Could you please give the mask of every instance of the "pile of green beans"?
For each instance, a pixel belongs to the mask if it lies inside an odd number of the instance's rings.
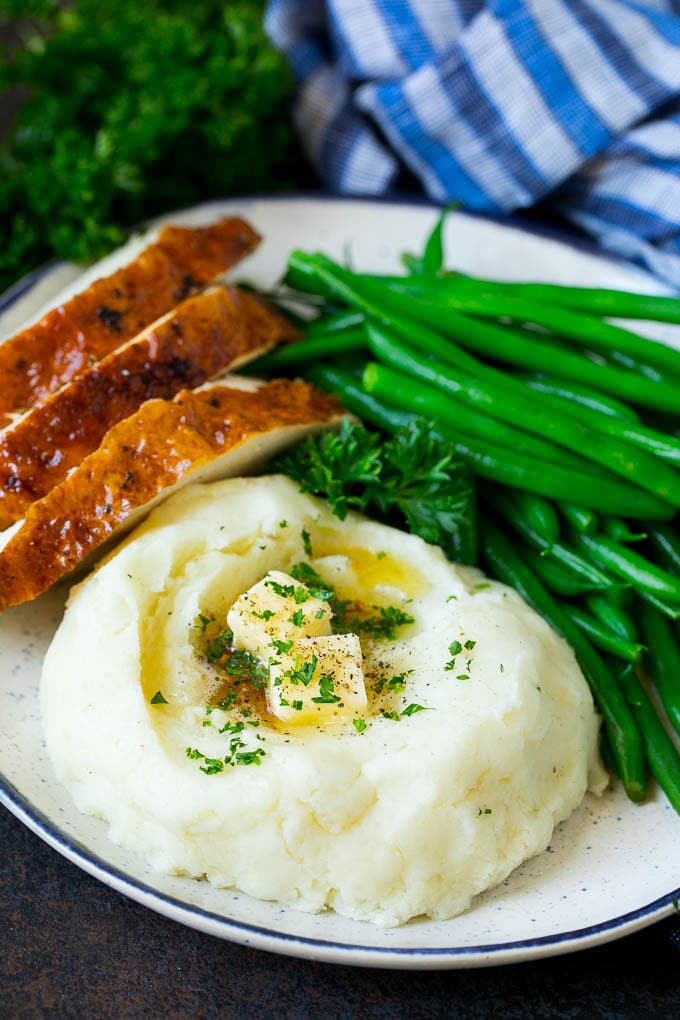
[[[473,558],[518,591],[572,645],[603,717],[603,751],[633,801],[645,800],[650,772],[680,813],[680,533],[672,522],[680,506],[680,353],[606,320],[605,315],[680,323],[680,299],[606,290],[480,280],[443,270],[441,219],[420,256],[404,256],[407,275],[386,277],[350,271],[322,254],[292,252],[285,284],[314,298],[322,312],[308,327],[303,340],[266,356],[256,365],[263,374],[301,374],[340,396],[347,408],[372,425],[390,433],[414,416],[423,417],[479,478],[479,548]],[[663,430],[656,425],[663,411]]]

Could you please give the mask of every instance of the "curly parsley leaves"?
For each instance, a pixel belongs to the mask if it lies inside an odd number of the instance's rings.
[[[351,509],[368,512],[388,523],[403,526],[429,543],[441,545],[452,558],[469,560],[474,543],[471,538],[474,527],[474,495],[472,479],[465,465],[458,461],[449,445],[433,434],[431,426],[423,420],[414,418],[392,435],[385,438],[361,425],[344,421],[339,431],[308,438],[273,463],[272,469],[286,474],[299,484],[301,491],[324,496],[336,516],[343,520]]]

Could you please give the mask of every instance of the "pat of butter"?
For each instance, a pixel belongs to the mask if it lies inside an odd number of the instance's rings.
[[[250,588],[237,599],[227,614],[227,623],[233,633],[235,645],[261,657],[267,662],[272,653],[272,641],[297,641],[302,637],[330,635],[332,612],[327,602],[312,595],[307,586],[297,581],[289,574],[279,571],[270,571],[262,580]]]
[[[300,725],[318,724],[342,714],[353,714],[366,708],[367,700],[362,667],[362,655],[359,637],[353,634],[300,638],[290,653],[278,656],[270,671],[270,682],[267,692],[268,707],[273,714],[286,723]]]

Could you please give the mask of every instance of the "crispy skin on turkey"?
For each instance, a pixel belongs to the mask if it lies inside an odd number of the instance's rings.
[[[0,345],[0,427],[7,425],[14,417],[86,370],[89,364],[100,359],[170,310],[180,301],[205,287],[255,248],[261,238],[250,225],[240,218],[226,218],[207,227],[187,228],[168,226],[161,230],[157,241],[149,246],[132,262],[111,275],[94,282],[84,291],[48,313],[37,323],[16,334]]]
[[[268,351],[279,343],[296,339],[297,331],[277,310],[256,295],[219,285],[181,302],[179,306],[26,413],[20,420],[0,432],[0,529],[21,518],[31,503],[42,497],[66,477],[67,473],[97,448],[104,435],[115,424],[134,413],[144,401],[154,398],[171,399],[179,390],[193,388]]]
[[[250,473],[286,446],[323,428],[339,424],[344,412],[337,399],[302,381],[276,380],[266,383],[256,380],[231,379],[205,385],[199,390],[180,392],[173,401],[149,400],[136,413],[112,427],[99,448],[44,498],[30,505],[25,518],[0,553],[0,609],[31,600],[106,546],[111,538],[118,538],[172,492],[187,484]]]

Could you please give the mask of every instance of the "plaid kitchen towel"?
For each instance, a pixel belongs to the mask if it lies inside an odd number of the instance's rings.
[[[298,82],[295,119],[309,152],[326,184],[339,192],[376,195],[399,189],[408,174],[436,201],[459,200],[466,208],[499,214],[544,202],[613,251],[646,263],[653,271],[680,286],[680,0],[349,0],[269,0],[265,22],[272,41],[288,55]]]

